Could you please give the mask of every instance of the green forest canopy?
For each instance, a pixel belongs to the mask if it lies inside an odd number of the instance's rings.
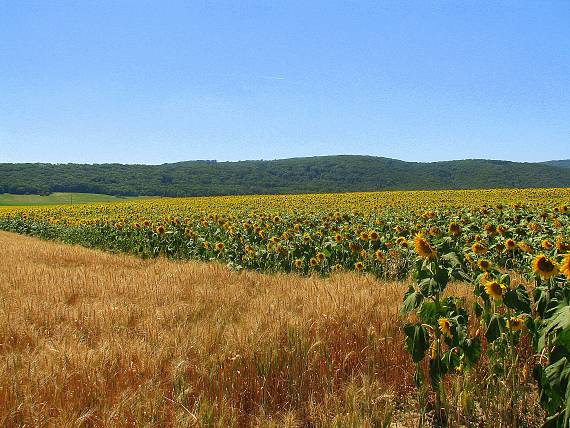
[[[40,163],[0,164],[0,193],[25,194],[49,194],[53,192],[76,192],[128,196],[191,196],[245,194],[274,194],[394,190],[550,187],[570,187],[570,161],[554,161],[543,163],[523,163],[489,160],[464,160],[424,163],[407,162],[379,157],[343,155],[263,161],[218,162],[214,161],[194,161],[157,165],[89,164],[48,164]]]

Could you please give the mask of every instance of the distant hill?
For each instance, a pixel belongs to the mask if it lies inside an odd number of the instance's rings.
[[[159,165],[84,164],[0,164],[0,193],[27,194],[47,194],[53,192],[79,192],[129,196],[142,195],[183,196],[246,194],[336,192],[419,189],[463,189],[486,188],[570,187],[570,161],[554,161],[543,163],[519,163],[515,162],[477,159],[424,163],[407,162],[379,157],[343,155],[263,161],[219,162],[213,161],[193,161]]]
[[[556,160],[544,162],[542,163],[545,164],[552,166],[566,168],[570,168],[570,159],[566,159],[568,160]]]

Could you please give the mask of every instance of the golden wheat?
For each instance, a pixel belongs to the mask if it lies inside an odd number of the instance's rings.
[[[377,426],[388,421],[393,410],[405,405],[399,401],[412,389],[411,366],[402,349],[403,337],[397,309],[405,286],[397,282],[381,282],[368,276],[346,273],[324,279],[281,274],[268,276],[252,272],[235,272],[217,263],[175,262],[162,259],[144,260],[122,255],[116,255],[0,232],[1,261],[0,275],[0,423],[6,426],[122,426],[126,425],[175,426],[328,425]]]

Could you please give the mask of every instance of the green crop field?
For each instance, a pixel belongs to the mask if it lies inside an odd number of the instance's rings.
[[[72,204],[111,202],[115,202],[124,200],[143,199],[142,197],[128,197],[114,196],[101,194],[83,193],[55,192],[45,196],[39,195],[28,195],[4,194],[0,194],[0,206],[18,206],[41,205]]]

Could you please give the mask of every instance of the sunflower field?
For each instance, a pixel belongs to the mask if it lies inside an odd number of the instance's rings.
[[[143,257],[160,256],[223,262],[234,269],[328,275],[335,271],[356,271],[382,278],[410,280],[409,289],[403,298],[402,313],[405,320],[406,348],[416,366],[415,378],[420,396],[432,397],[429,404],[437,424],[445,424],[448,389],[469,378],[469,371],[483,371],[486,385],[505,418],[504,426],[517,426],[517,409],[529,378],[537,389],[546,417],[545,426],[570,427],[570,222],[570,189],[504,189],[468,191],[416,191],[338,194],[255,196],[163,199],[92,205],[0,208],[0,229],[115,252],[124,252]],[[446,288],[453,282],[470,285],[470,298],[451,295]],[[522,360],[525,351],[531,356]]]

